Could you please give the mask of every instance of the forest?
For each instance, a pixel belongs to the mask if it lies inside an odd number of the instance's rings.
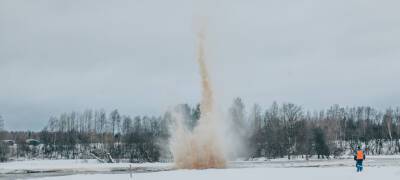
[[[255,104],[248,109],[240,98],[236,98],[228,111],[228,120],[233,124],[236,131],[241,133],[243,145],[247,150],[240,154],[240,158],[249,159],[263,157],[272,159],[277,158],[334,158],[351,154],[356,146],[362,145],[368,155],[400,154],[400,107],[382,110],[367,106],[353,107],[343,107],[335,105],[321,111],[311,111],[293,103],[280,103],[274,102],[268,107],[263,108],[259,105]],[[49,159],[83,159],[96,158],[103,161],[108,156],[110,161],[117,162],[125,161],[134,162],[160,162],[171,161],[171,154],[168,148],[168,140],[170,136],[170,127],[174,121],[173,112],[167,112],[161,116],[133,116],[120,114],[117,109],[108,113],[104,110],[96,110],[88,109],[81,111],[67,112],[55,117],[50,117],[47,123],[40,132],[24,131],[7,131],[4,127],[5,119],[0,116],[0,161],[4,161],[23,158],[28,159],[42,158]],[[190,129],[195,126],[201,115],[200,105],[180,104],[172,110],[183,115],[186,124]]]

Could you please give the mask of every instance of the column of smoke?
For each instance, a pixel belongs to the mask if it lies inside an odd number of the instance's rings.
[[[215,109],[214,95],[207,67],[204,43],[205,45],[205,32],[203,28],[198,34],[198,50],[197,61],[199,65],[202,84],[202,98],[200,107],[201,109],[201,116],[196,127],[191,131],[186,127],[183,116],[178,113],[174,113],[175,125],[171,131],[172,135],[170,142],[170,148],[177,168],[192,169],[217,168],[223,168],[226,164],[225,156],[220,134],[217,131],[217,127],[220,119]]]

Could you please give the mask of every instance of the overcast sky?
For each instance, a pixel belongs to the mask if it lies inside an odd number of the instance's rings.
[[[140,0],[112,1],[90,0],[40,0],[36,1],[0,0],[0,113],[6,121],[6,128],[13,130],[40,130],[51,116],[66,112],[88,108],[103,108],[108,111],[118,108],[122,114],[137,115],[160,115],[170,107],[179,103],[195,104],[200,101],[200,77],[195,59],[196,53],[196,17],[208,15],[207,40],[208,59],[213,81],[220,104],[224,109],[230,104],[233,98],[239,96],[243,98],[248,107],[255,102],[265,106],[270,105],[272,101],[297,103],[307,109],[322,109],[336,103],[344,106],[369,105],[379,108],[399,105],[400,95],[399,71],[400,67],[400,0],[340,0],[330,1],[274,0],[218,0],[200,3],[188,0]]]

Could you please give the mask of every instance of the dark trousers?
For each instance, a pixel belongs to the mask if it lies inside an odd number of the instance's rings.
[[[357,172],[361,172],[363,169],[363,160],[356,160],[356,164]]]

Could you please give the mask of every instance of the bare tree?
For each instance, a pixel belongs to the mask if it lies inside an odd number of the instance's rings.
[[[260,131],[263,124],[262,120],[261,109],[260,105],[256,104],[254,104],[250,112],[249,119],[250,124],[251,122],[252,129],[250,130],[255,131]]]
[[[385,114],[383,119],[384,123],[386,129],[385,129],[388,135],[391,141],[393,139],[392,134],[393,117],[393,111],[392,109],[388,109]]]
[[[112,134],[115,135],[117,132],[118,134],[118,129],[120,121],[121,118],[119,113],[117,109],[116,109],[110,113],[111,126],[112,130]]]
[[[124,116],[123,118],[122,129],[122,133],[125,135],[131,132],[132,130],[132,119],[128,116]]]
[[[295,150],[294,149],[297,142],[296,135],[296,124],[303,116],[302,108],[291,103],[284,103],[282,106],[281,110],[283,121],[285,125],[285,129],[287,140],[287,151],[288,159],[290,159]]]
[[[0,116],[0,132],[3,131],[4,131],[4,129],[5,121],[1,115]]]

